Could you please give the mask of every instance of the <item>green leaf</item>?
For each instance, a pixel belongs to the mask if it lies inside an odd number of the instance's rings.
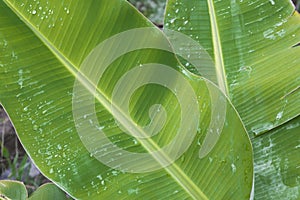
[[[259,137],[252,139],[254,149],[255,175],[255,199],[283,199],[296,200],[300,198],[300,162],[299,158],[300,152],[300,117],[298,117],[285,124]]]
[[[66,194],[55,185],[55,184],[48,183],[41,186],[30,196],[29,200],[63,200],[67,199]]]
[[[255,199],[299,199],[299,140],[299,114],[300,110],[299,103],[300,70],[299,61],[299,47],[292,47],[300,41],[300,16],[294,9],[290,1],[189,1],[185,0],[179,1],[168,1],[165,25],[168,29],[177,30],[188,35],[202,45],[203,49],[207,50],[215,62],[215,65],[211,64],[200,63],[197,70],[191,67],[188,69],[193,72],[199,72],[221,86],[226,93],[228,89],[228,95],[241,116],[252,139],[255,161],[255,184],[254,195]],[[172,43],[177,44],[178,40],[170,33]],[[225,73],[216,73],[221,71]]]
[[[125,1],[112,0],[92,1],[22,1],[7,1],[0,2],[0,39],[1,43],[0,88],[0,100],[12,120],[21,141],[28,153],[43,173],[71,196],[78,199],[218,199],[249,199],[252,186],[253,174],[252,148],[244,127],[234,108],[225,97],[212,83],[190,73],[179,64],[171,49],[165,36],[157,28],[142,28],[154,26]]]
[[[0,180],[0,199],[3,200],[17,200],[26,199],[28,194],[24,184],[21,182],[9,180]]]
[[[299,102],[300,94],[300,65],[300,47],[292,47],[300,42],[300,17],[289,0],[263,0],[253,1],[247,0],[241,1],[235,0],[231,1],[203,0],[169,0],[164,23],[167,29],[175,30],[188,35],[196,41],[206,50],[212,58],[214,65],[208,65],[200,63],[196,66],[189,68],[193,72],[200,72],[203,76],[211,79],[229,96],[240,115],[251,137],[261,134],[278,126],[294,118],[300,114],[300,106]],[[184,47],[184,50],[195,54],[193,46]],[[172,43],[178,43],[178,39],[169,33]]]
[[[3,200],[23,200],[27,199],[28,195],[25,185],[22,182],[9,180],[0,180],[0,199]],[[57,187],[57,186],[53,184],[48,183],[41,186],[33,193],[29,199],[30,200],[39,200],[43,199],[44,200],[51,200],[55,199],[56,200],[60,200],[67,199],[67,198],[64,192]]]

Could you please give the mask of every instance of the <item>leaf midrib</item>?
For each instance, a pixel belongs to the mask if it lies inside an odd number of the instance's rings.
[[[226,74],[222,49],[221,38],[220,39],[218,24],[214,6],[214,4],[213,0],[207,0],[211,27],[212,40],[213,44],[214,57],[216,72],[217,81],[221,91],[226,95],[228,96],[229,95],[227,79],[226,78]]]
[[[96,99],[115,117],[116,117],[111,110],[111,106],[115,107],[114,111],[118,111],[121,117],[120,121],[117,115],[118,122],[123,120],[121,119],[129,120],[126,116],[117,106],[110,103],[109,98],[97,87],[92,83],[90,81],[87,77],[78,70],[72,62],[65,57],[63,53],[62,53],[42,34],[38,30],[34,25],[30,23],[28,19],[23,15],[18,10],[14,5],[7,0],[3,0],[8,6],[33,32],[48,48],[59,61],[65,66],[68,71],[70,71],[73,76],[77,79],[79,78],[80,83],[84,85],[92,94],[95,94],[94,90],[96,87]],[[173,178],[191,197],[195,199],[199,199],[208,200],[208,197],[204,193],[185,173],[177,164],[173,162],[170,166],[164,168]],[[130,119],[131,125],[130,130],[138,131],[146,136],[148,135],[138,127]],[[148,151],[154,148],[151,147],[149,148],[145,143],[137,138],[144,148]],[[157,149],[161,148],[151,139],[149,139],[150,145],[152,145]],[[167,155],[163,154],[163,159],[167,160],[171,159]],[[156,158],[154,155],[153,157],[157,162],[161,164],[160,159],[162,158]],[[77,75],[80,74],[80,76]]]

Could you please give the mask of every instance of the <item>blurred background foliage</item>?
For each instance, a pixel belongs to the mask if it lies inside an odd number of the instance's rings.
[[[140,11],[149,19],[154,23],[157,25],[162,25],[163,23],[163,19],[166,2],[166,0],[129,0],[130,4],[131,3]]]
[[[44,183],[49,182],[39,171],[27,155],[25,151],[19,141],[16,135],[13,127],[8,117],[3,108],[0,107],[0,145],[1,150],[0,165],[0,180],[5,179],[9,179],[23,181],[28,189],[29,193],[32,193],[39,186]],[[156,25],[162,28],[164,12],[166,0],[127,0],[131,3],[139,10]],[[298,11],[300,10],[300,0],[293,0],[295,6]]]
[[[300,11],[300,0],[293,0],[293,2],[295,5],[297,10]]]

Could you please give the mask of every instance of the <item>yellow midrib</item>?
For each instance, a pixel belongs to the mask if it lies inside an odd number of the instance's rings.
[[[211,27],[212,38],[214,54],[214,58],[215,64],[216,74],[218,85],[221,90],[224,94],[228,96],[229,94],[225,68],[224,63],[223,53],[222,50],[222,46],[220,38],[218,25],[215,11],[214,4],[213,0],[208,0],[208,6],[210,19]]]
[[[3,0],[14,12],[18,16],[22,19],[22,21],[28,25],[28,26],[35,34],[48,48],[53,54],[66,68],[76,79],[78,77],[78,73],[80,73],[73,63],[69,60],[56,48],[54,44],[53,44],[32,24],[30,22],[9,0]],[[208,200],[208,197],[204,193],[186,174],[177,164],[173,163],[169,166],[164,168],[183,189],[194,199],[199,200],[199,199],[204,200]],[[110,102],[106,96],[97,88],[96,99],[112,114],[113,114],[110,108]],[[90,91],[94,93],[93,87],[97,87],[90,83],[89,79],[82,74],[81,74],[83,78],[79,79],[82,84]],[[147,142],[146,147],[144,142],[140,141],[140,142],[148,152],[153,147],[148,147],[152,145],[159,149],[156,143],[151,139],[149,139],[149,145]],[[162,157],[157,157],[159,158],[153,157],[160,163],[161,163],[160,159],[169,160],[170,158],[162,152]],[[137,128],[133,122],[131,128],[136,129],[133,131],[139,131],[144,132],[140,130],[142,129]],[[116,109],[120,113],[121,119],[124,115],[123,112],[119,110],[116,105]]]

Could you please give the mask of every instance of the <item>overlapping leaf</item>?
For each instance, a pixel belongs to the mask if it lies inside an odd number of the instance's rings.
[[[202,71],[204,76],[209,73],[215,74],[215,81],[230,98],[241,116],[250,136],[258,135],[278,126],[299,115],[300,111],[300,94],[299,90],[300,82],[300,73],[299,60],[300,48],[294,46],[300,42],[300,17],[289,0],[280,1],[266,0],[251,1],[249,0],[240,1],[186,0],[169,0],[164,24],[166,28],[179,31],[190,36],[208,51],[216,64],[208,71]],[[206,70],[205,66],[201,66]]]
[[[299,62],[300,48],[295,46],[300,40],[300,16],[294,9],[290,1],[245,1],[216,1],[210,0],[196,1],[184,0],[180,1],[170,0],[167,7],[165,22],[165,27],[187,34],[199,43],[208,51],[215,62],[215,65],[200,65],[197,71],[192,66],[189,71],[198,72],[216,82],[230,98],[241,116],[252,139],[255,159],[255,199],[299,199],[300,195],[299,168],[299,123],[300,103],[299,99],[300,73],[300,66]],[[171,41],[176,43],[174,36]],[[187,49],[191,54],[196,53]]]
[[[289,122],[259,137],[252,140],[254,149],[255,159],[255,199],[285,199],[296,200],[300,198],[300,161],[299,157],[300,153],[300,118],[298,117]]]

